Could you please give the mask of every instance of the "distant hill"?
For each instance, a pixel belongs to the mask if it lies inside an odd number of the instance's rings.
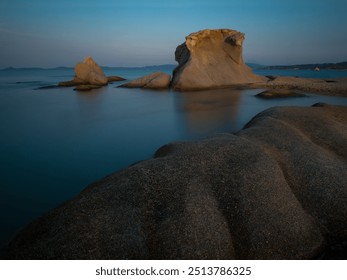
[[[61,67],[49,68],[31,67],[18,68],[12,67],[6,67],[8,68],[0,69],[0,71],[38,71],[55,70],[60,70],[73,69],[73,67]]]
[[[108,69],[120,69],[118,70],[127,69],[148,69],[156,71],[154,70],[170,69],[170,70],[175,68],[178,65],[169,64],[165,64],[163,65],[152,65],[148,66],[132,67],[115,67],[105,66],[101,66],[103,70]]]
[[[335,63],[326,63],[308,64],[290,65],[270,66],[263,67],[262,69],[272,69],[270,70],[277,69],[288,69],[307,70],[313,70],[317,68],[317,67],[322,70],[322,69],[341,70],[346,70],[347,68],[347,61],[343,62]]]
[[[160,70],[166,69],[173,70],[177,65],[170,64],[166,64],[164,65],[153,65],[149,66],[131,67],[117,67],[105,66],[101,66],[103,70],[112,69],[120,69],[118,70],[127,69],[147,69],[155,71]],[[22,68],[9,67],[2,69],[0,69],[0,71],[19,71],[27,70],[25,71],[40,70],[44,71],[47,70],[59,70],[74,69],[74,67],[67,67],[59,66],[61,67],[49,68],[32,67]]]
[[[290,69],[305,70],[309,69],[313,70],[317,67],[320,69],[344,70],[347,70],[347,61],[343,62],[335,63],[325,63],[309,64],[287,65],[267,66],[259,64],[253,63],[245,63],[253,69],[264,69],[268,70],[277,69]],[[118,70],[127,69],[147,69],[155,71],[166,69],[171,70],[175,69],[178,65],[170,64],[163,65],[153,65],[149,66],[131,67],[121,67],[101,66],[103,70],[112,69],[120,69]],[[74,67],[64,67],[60,67],[50,68],[41,68],[37,67],[25,68],[20,68],[8,67],[0,70],[1,71],[36,70],[59,70],[74,69]]]
[[[251,68],[254,69],[263,69],[267,67],[267,66],[255,63],[246,63],[248,62],[244,63]]]

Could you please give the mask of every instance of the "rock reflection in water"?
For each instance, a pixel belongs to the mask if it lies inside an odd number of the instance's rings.
[[[184,112],[186,127],[189,133],[199,136],[209,131],[216,132],[221,132],[234,131],[238,127],[237,122],[237,118],[240,100],[241,98],[241,90],[230,88],[222,88],[224,89],[219,89],[185,92],[181,92],[177,94],[177,106],[179,110]]]

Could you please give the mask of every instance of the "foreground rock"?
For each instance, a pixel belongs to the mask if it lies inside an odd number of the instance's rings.
[[[321,105],[312,108],[294,107],[273,108],[260,113],[238,134],[225,134],[201,141],[169,144],[159,149],[153,159],[141,162],[91,185],[75,198],[52,211],[23,229],[9,245],[3,258],[26,259],[306,259],[314,257],[332,244],[338,243],[347,239],[347,107]]]
[[[266,78],[253,74],[251,69],[243,63],[242,52],[242,46],[244,38],[244,34],[234,30],[227,29],[209,30],[207,29],[188,35],[185,42],[177,47],[175,54],[175,58],[179,65],[174,71],[172,85],[175,90],[192,90],[222,87],[238,84],[245,84],[261,82],[267,82]]]
[[[155,72],[150,74],[136,79],[127,83],[120,85],[120,87],[137,88],[160,89],[169,88],[171,77],[170,75],[163,72]]]

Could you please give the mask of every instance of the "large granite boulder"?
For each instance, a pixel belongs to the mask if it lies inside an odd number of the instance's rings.
[[[76,64],[75,69],[75,79],[81,81],[86,84],[95,85],[107,85],[108,81],[108,80],[100,66],[91,58],[93,57],[86,57],[82,63],[80,63]]]
[[[174,71],[172,85],[175,90],[195,90],[199,89],[223,87],[238,84],[245,84],[261,82],[266,82],[267,78],[255,75],[248,66],[244,64],[242,57],[242,46],[244,39],[244,34],[234,30],[226,29],[211,30],[207,29],[188,35],[185,42],[177,47],[175,54],[175,58],[179,65]]]
[[[158,71],[160,72],[155,72],[136,79],[124,84],[123,84],[118,87],[138,88],[157,89],[161,89],[168,88],[170,84],[171,79],[171,75]]]
[[[3,257],[12,259],[307,259],[315,257],[330,244],[337,243],[347,239],[347,107],[321,104],[310,108],[298,107],[281,107],[269,109],[259,114],[241,131],[235,134],[221,134],[209,139],[195,142],[184,142],[165,145],[158,150],[153,159],[141,162],[91,185],[75,198],[67,202],[26,227],[10,243]]]
[[[61,82],[57,85],[62,86],[67,86],[67,87],[71,86],[86,85],[103,86],[108,84],[108,79],[99,65],[94,61],[92,57],[86,57],[83,62],[76,64],[75,67],[74,72],[75,70],[75,75],[74,80]]]

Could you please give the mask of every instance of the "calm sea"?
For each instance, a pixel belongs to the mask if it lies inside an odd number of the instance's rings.
[[[165,90],[159,91],[137,89],[115,88],[120,82],[89,92],[77,92],[70,88],[59,88],[34,90],[39,87],[56,84],[60,81],[72,79],[74,69],[45,69],[10,70],[0,71],[0,192],[0,244],[4,243],[19,229],[48,210],[79,193],[87,185],[113,172],[120,170],[137,161],[150,158],[159,147],[171,141],[200,139],[218,133],[238,131],[257,113],[269,107],[290,105],[309,106],[317,102],[347,105],[347,98],[311,95],[307,97],[270,100],[262,100],[253,96],[263,90],[259,89],[246,90],[224,89],[182,93]],[[347,71],[304,71],[258,70],[256,73],[270,75],[287,75],[330,78],[347,76]],[[117,75],[132,79],[159,70],[154,68],[124,69],[109,68],[105,69],[106,75]],[[162,67],[165,72],[171,73],[173,67]]]

